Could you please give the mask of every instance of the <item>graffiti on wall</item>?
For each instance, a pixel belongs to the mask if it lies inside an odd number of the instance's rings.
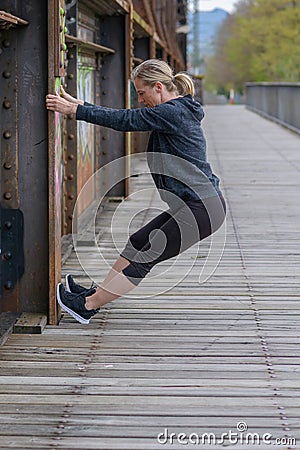
[[[78,192],[80,192],[82,188],[94,171],[94,126],[82,121],[78,121],[78,150],[77,154]],[[94,68],[92,64],[89,64],[89,58],[85,58],[81,56],[79,61],[78,70],[78,98],[83,99],[90,103],[94,103]],[[90,204],[94,197],[94,189],[91,188],[86,194],[82,200],[82,204],[79,207],[79,214]]]

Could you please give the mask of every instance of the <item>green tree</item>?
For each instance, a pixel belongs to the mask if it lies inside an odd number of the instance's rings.
[[[242,0],[238,4],[235,12],[223,25],[216,40],[216,53],[208,62],[208,67],[206,77],[208,86],[217,90],[233,88],[241,90],[247,81],[287,81],[292,82],[300,80],[300,3],[296,0]]]

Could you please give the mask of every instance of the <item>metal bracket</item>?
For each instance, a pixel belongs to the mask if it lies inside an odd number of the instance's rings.
[[[20,279],[24,272],[24,255],[23,244],[24,224],[23,213],[17,209],[9,209],[3,208],[0,204],[0,265],[1,263],[0,272],[0,293],[3,294],[3,288],[7,290],[12,290],[19,279]]]

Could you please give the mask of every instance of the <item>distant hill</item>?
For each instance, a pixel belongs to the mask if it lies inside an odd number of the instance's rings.
[[[198,11],[195,13],[191,12],[188,14],[188,18],[190,29],[188,36],[188,45],[187,49],[189,65],[193,66],[193,61],[198,66],[203,66],[206,57],[214,53],[214,38],[220,26],[230,13],[220,8],[216,8],[211,11]],[[197,42],[194,42],[194,28],[196,28]],[[195,50],[198,55],[198,57],[195,57]]]

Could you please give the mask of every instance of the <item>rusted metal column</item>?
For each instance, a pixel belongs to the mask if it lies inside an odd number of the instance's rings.
[[[125,80],[124,78],[125,86],[125,108],[131,108],[131,74],[134,64],[133,60],[134,56],[134,37],[133,14],[133,4],[132,0],[129,0],[129,12],[126,17],[125,30],[126,35],[125,42],[125,52],[126,56],[125,63]],[[132,133],[126,133],[125,138],[125,153],[127,156],[125,168],[124,181],[124,196],[127,197],[130,192],[130,154],[132,153],[132,149],[133,145],[132,138],[133,137]]]
[[[152,35],[149,39],[149,58],[151,58],[151,59],[156,57],[155,52],[155,41]]]
[[[14,209],[19,209],[18,174],[18,143],[17,145],[18,134],[17,89],[17,75],[16,52],[17,34],[18,30],[14,27],[6,30],[1,30],[1,77],[0,81],[1,105],[0,119],[1,125],[1,207],[8,211]],[[13,283],[9,276],[5,273],[7,264],[12,257],[13,253],[11,249],[4,249],[5,245],[5,225],[1,230],[2,239],[1,240],[1,265],[2,277],[1,290],[2,294],[0,304],[0,312],[5,311],[18,312],[19,283]]]
[[[61,232],[62,202],[62,183],[64,170],[63,161],[63,116],[57,113],[49,112],[48,115],[48,190],[49,194],[48,207],[49,232],[48,236],[49,256],[49,312],[48,319],[50,324],[57,324],[58,316],[58,312],[56,300],[56,285],[61,279]],[[65,24],[66,12],[64,0],[48,0],[48,92],[54,92],[59,90],[61,83],[61,77],[65,75],[66,64],[65,57],[66,44],[64,40],[65,32]]]
[[[62,142],[63,148],[63,185],[62,189],[63,193],[62,202],[61,233],[63,235],[68,234],[72,232],[72,217],[77,195],[77,123],[73,119],[73,115],[65,117],[63,124]],[[68,43],[65,47],[67,49],[66,54],[67,60],[63,62],[66,63],[66,71],[64,81],[64,87],[67,92],[77,98],[77,48],[73,43]],[[65,26],[65,32],[76,36],[77,28],[77,15],[78,7],[76,2],[66,3]]]
[[[8,283],[1,296],[0,307],[2,311],[31,312],[47,313],[48,304],[48,229],[47,204],[48,200],[47,177],[47,113],[45,107],[45,95],[47,91],[47,2],[35,0],[23,2],[11,0],[3,0],[0,7],[29,23],[24,26],[18,24],[3,31],[0,41],[1,55],[1,84],[0,88],[1,102],[1,170],[1,206],[5,209],[5,213],[18,209],[24,218],[24,240],[18,244],[19,249],[24,248],[25,262],[24,274],[16,285]],[[6,228],[9,236],[16,236],[13,221],[7,220]],[[10,261],[14,260],[13,252]]]
[[[64,130],[64,204],[62,224],[63,223],[62,234],[72,233],[72,226],[73,212],[77,196],[77,123],[73,116],[71,115],[67,117],[66,126]],[[67,92],[76,97],[77,95],[77,46],[68,45],[68,61],[66,83]]]

